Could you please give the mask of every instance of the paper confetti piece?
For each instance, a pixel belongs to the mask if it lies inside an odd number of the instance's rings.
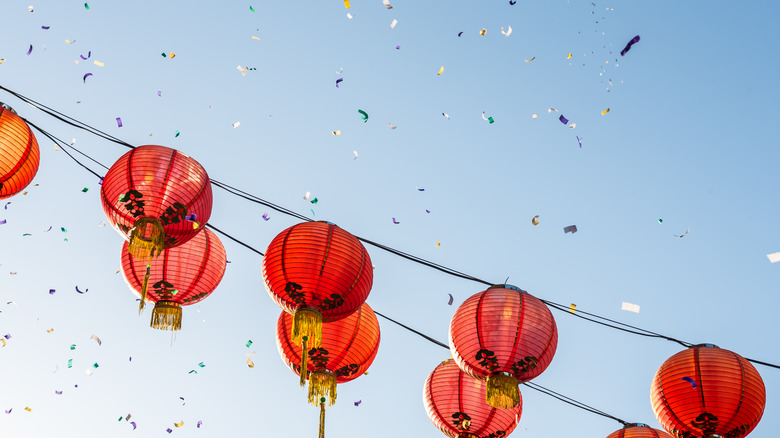
[[[396,48],[398,50],[400,50],[400,45],[397,45]]]
[[[0,58],[0,64],[2,64],[5,60],[5,58]]]
[[[532,114],[532,119],[537,119],[538,117],[538,115],[536,114]]]
[[[31,13],[35,12],[34,11],[34,7],[32,6],[28,6],[28,11]]]
[[[95,340],[98,344],[98,345],[102,346],[102,342],[99,337],[93,334],[92,334],[90,338],[91,340]]]
[[[383,5],[389,10],[394,8],[390,5],[389,0],[382,0]]]
[[[509,4],[511,5],[515,5],[517,2],[517,0],[509,0]]]
[[[193,374],[193,373],[197,374],[198,372],[195,370],[191,370],[187,373],[189,374]]]
[[[234,128],[238,128],[236,127],[240,126],[240,122],[236,122],[232,124],[233,129]]]
[[[686,235],[687,235],[690,230],[690,226],[682,235],[674,235],[675,237],[682,238]]]
[[[50,289],[49,292],[50,295],[54,295],[56,291],[55,289]]]
[[[450,119],[450,116],[446,113],[442,113],[442,117],[443,116],[448,119]]]
[[[582,146],[582,142],[580,137],[578,136],[576,136],[576,138],[578,142],[580,149]]]
[[[120,117],[117,117],[116,120],[118,127],[120,127],[120,129],[123,125]]]
[[[93,75],[92,73],[87,73],[83,76],[83,80],[84,84],[86,82],[86,78],[90,76],[94,76]]]
[[[353,150],[354,157],[353,160],[356,160],[358,157],[358,152],[355,150]]]
[[[7,223],[7,220],[3,219],[4,220],[0,220],[0,225],[3,225]]]
[[[63,391],[55,390],[55,394],[58,395],[62,395]]]
[[[769,259],[770,263],[775,263],[780,261],[780,252],[775,252],[777,253],[769,254],[767,255],[768,259]]]
[[[361,119],[366,123],[369,117],[367,113],[367,112],[364,111],[360,109],[359,108],[358,113],[362,114],[361,115]]]
[[[577,128],[576,127],[576,123],[573,123],[567,126],[571,129]]]
[[[176,56],[175,53],[171,52],[169,54],[169,58],[171,59],[175,57]]]
[[[335,136],[337,136],[341,134],[341,131],[339,130],[335,130],[337,131],[332,131],[332,134]]]
[[[99,369],[99,365],[96,361],[93,365],[93,368],[97,369],[98,367]]]
[[[202,421],[199,420],[197,424],[197,428],[200,428],[202,424]]]
[[[168,434],[172,433],[172,429],[171,428],[167,428],[166,430]]]
[[[313,204],[317,204],[318,202],[318,198],[314,197],[316,198],[313,198],[310,202]]]
[[[85,3],[84,5],[86,10],[89,10],[90,8],[88,4],[89,3]]]
[[[50,26],[41,26],[41,29],[45,30],[49,30],[50,28]]]
[[[254,8],[252,8],[254,7],[250,5],[250,7],[249,7],[251,12],[255,13],[256,12]]]
[[[482,114],[482,118],[487,121],[491,124],[494,123],[494,119],[491,117],[485,117],[485,113],[483,110]]]
[[[12,336],[9,332],[7,335],[6,333],[3,337],[6,339],[11,339],[12,337]]]
[[[83,194],[84,193],[88,192],[89,188],[88,187],[84,187],[82,190]]]
[[[351,8],[349,0],[344,0],[345,8],[349,9],[350,8]]]
[[[12,409],[7,409],[9,410],[5,410],[6,415],[7,414],[10,414],[12,411]]]
[[[693,379],[689,377],[683,377],[680,379],[686,381],[694,388],[698,387],[697,386],[696,382]]]
[[[572,55],[573,54],[569,53],[568,52],[567,59],[571,59]]]
[[[7,344],[6,340],[2,338],[0,338],[0,343],[1,341],[3,345],[0,348],[5,347]]]
[[[621,310],[630,311],[630,312],[639,313],[640,309],[639,305],[626,302],[622,302]]]
[[[247,358],[246,363],[249,368],[254,368],[254,364],[252,360],[249,358]]]
[[[180,133],[179,129],[178,131],[177,129],[175,132],[175,138],[179,137]]]
[[[246,76],[246,75],[249,70],[247,67],[244,67],[238,64],[237,69],[241,72],[242,76]]]
[[[137,426],[135,422],[133,421],[132,421],[129,423],[133,426],[133,430],[136,430]]]
[[[27,407],[24,408],[24,409],[29,412],[33,411],[32,410],[31,408]]]
[[[602,111],[601,112],[602,115],[606,115],[608,112],[609,114],[610,108],[608,108]]]
[[[569,309],[570,313],[574,314],[576,309],[576,304],[572,303],[571,305],[570,303],[570,307]]]
[[[360,401],[359,399],[356,403],[355,401],[354,404],[355,406],[359,406],[362,402],[362,398]]]
[[[449,296],[448,305],[452,305],[454,300],[454,298],[452,294],[448,294]]]
[[[205,367],[205,364],[202,362],[201,362],[197,365],[202,368],[203,367]]]
[[[397,221],[395,217],[393,217],[392,220],[394,224],[399,224],[401,223]]]
[[[634,44],[640,41],[640,37],[641,36],[637,35],[629,41],[621,52],[620,51],[621,56],[624,56],[631,48]]]
[[[270,217],[266,211],[262,216],[262,218],[266,221],[267,221],[271,218]]]
[[[562,115],[559,118],[560,122],[566,125],[567,123],[568,125],[569,120]]]
[[[398,126],[394,126],[390,123],[388,123],[388,127],[392,130],[396,129],[397,127]]]
[[[441,66],[439,71],[438,71],[437,75],[441,75],[443,73],[444,69],[444,68],[445,67]]]
[[[463,33],[462,31],[458,33],[458,37],[461,37]]]
[[[577,228],[576,225],[572,225],[570,226],[564,227],[564,232],[567,233],[571,233],[573,234],[577,232]]]
[[[350,13],[347,13],[347,17],[348,19],[352,19],[353,17],[354,16]]]
[[[54,331],[54,329],[52,328],[50,329],[45,330],[48,332],[46,333],[50,333]]]
[[[539,224],[540,222],[536,219],[540,217],[540,215],[537,215],[532,218],[532,224],[535,226]]]
[[[95,60],[94,59],[93,63],[98,66],[100,67],[104,67],[105,64],[102,62]]]
[[[83,292],[79,290],[79,287],[77,286],[75,286],[76,293],[77,291],[79,294],[83,294],[87,292],[88,290],[88,288],[83,291]]]
[[[88,53],[87,57],[85,57],[82,55],[80,55],[80,57],[82,60],[86,60],[90,58],[88,57],[91,57],[91,51],[88,51]]]
[[[507,31],[505,32],[503,29],[503,25],[501,28],[501,34],[506,35],[504,36],[509,37],[512,32],[512,30],[511,26],[508,25],[507,27]]]
[[[394,29],[397,24],[397,20],[395,19],[391,22],[390,27],[392,29]]]
[[[182,427],[184,424],[183,420],[182,420],[178,423],[174,423],[174,426],[178,428],[178,427]]]
[[[72,368],[72,363],[73,359],[69,359],[68,362],[68,366],[66,367],[71,368]]]
[[[661,223],[663,223],[663,219],[662,218],[658,218],[658,222]]]
[[[303,198],[304,200],[308,200],[311,194],[311,193],[307,191]]]
[[[70,350],[75,350],[76,346],[76,344],[71,344],[70,346]]]
[[[555,112],[559,111],[558,110],[554,108],[548,108],[548,113]]]
[[[528,63],[529,62],[533,61],[535,58],[535,56],[530,59],[524,60],[524,61]]]
[[[251,38],[255,40],[260,40],[260,38],[256,36],[252,36]]]
[[[484,28],[479,32],[481,36],[487,35],[486,34],[486,29]]]
[[[338,78],[336,81],[336,88],[339,88],[339,83],[343,81],[343,78]]]

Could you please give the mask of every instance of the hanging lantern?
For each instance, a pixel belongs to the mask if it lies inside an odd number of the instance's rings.
[[[517,403],[509,409],[498,409],[487,404],[485,400],[486,383],[482,380],[476,379],[462,372],[453,360],[448,359],[436,367],[427,378],[423,392],[423,400],[428,416],[437,428],[451,438],[500,438],[508,436],[516,427],[522,413],[522,400],[520,396]]]
[[[163,330],[180,330],[182,318],[182,306],[198,303],[211,294],[219,284],[224,274],[226,266],[226,255],[224,247],[215,234],[208,229],[204,229],[189,241],[179,246],[162,251],[161,256],[151,261],[147,261],[136,258],[128,250],[128,242],[124,242],[121,259],[122,269],[127,285],[141,298],[139,310],[143,309],[146,300],[155,303],[152,314],[151,327]]]
[[[626,424],[624,428],[610,434],[605,438],[674,438],[664,431],[653,428],[645,424],[639,423],[633,423],[631,424]]]
[[[651,400],[654,412],[660,424],[676,438],[713,437],[738,438],[745,436],[753,430],[762,417],[766,400],[765,386],[759,373],[751,363],[739,355],[711,344],[700,344],[679,352],[666,360],[656,373],[651,386]]]
[[[320,346],[310,348],[305,356],[305,360],[299,352],[297,341],[290,336],[294,317],[283,311],[278,320],[276,332],[277,346],[283,360],[288,367],[301,377],[301,385],[308,378],[309,383],[308,394],[308,402],[321,407],[320,438],[324,437],[324,417],[325,401],[329,406],[335,403],[337,396],[337,384],[351,381],[364,374],[373,362],[378,350],[380,339],[379,324],[373,310],[364,302],[359,309],[348,316],[337,321],[323,323]]]
[[[37,172],[40,160],[39,146],[35,137],[27,123],[5,104],[0,103],[0,199],[10,198],[20,192],[30,184]]]
[[[294,315],[292,326],[292,339],[302,347],[303,362],[306,362],[306,354],[310,347],[320,347],[322,323],[336,321],[348,316],[357,310],[366,299],[372,286],[373,272],[369,254],[357,238],[334,224],[327,222],[305,222],[288,228],[274,238],[269,245],[262,262],[262,270],[265,287],[275,302],[287,312]]]
[[[529,381],[541,374],[551,362],[557,347],[557,328],[550,310],[538,299],[514,286],[503,284],[493,286],[468,298],[456,311],[450,323],[449,336],[450,350],[455,361],[464,372],[476,378],[487,380],[486,401],[493,407],[506,409],[515,406],[520,400],[518,383]]]
[[[194,237],[207,222],[211,214],[212,202],[211,184],[205,169],[192,158],[176,150],[162,146],[148,145],[137,147],[120,157],[106,173],[101,189],[102,206],[108,219],[125,239],[129,240],[129,249],[135,257],[144,260],[159,256],[163,249],[171,248],[184,243]]]

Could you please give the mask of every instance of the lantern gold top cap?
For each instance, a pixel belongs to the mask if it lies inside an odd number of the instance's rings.
[[[636,427],[650,427],[649,425],[642,423],[628,423],[624,425],[624,429]]]
[[[717,345],[709,343],[701,343],[703,344],[699,344],[691,346],[690,348],[708,347],[713,348],[719,348]]]

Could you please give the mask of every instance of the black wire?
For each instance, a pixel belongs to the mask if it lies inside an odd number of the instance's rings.
[[[82,163],[74,157],[63,147],[61,150],[67,155],[75,162],[98,178],[99,179],[103,178],[97,173]],[[45,136],[51,140],[57,145],[58,140],[47,132],[33,124],[28,121],[25,121],[32,126],[40,132]],[[60,140],[59,141],[64,145],[66,144]]]
[[[414,333],[435,344],[449,350],[449,346],[416,330],[409,327],[382,314],[374,310],[374,313],[379,316],[400,326]]]
[[[221,188],[229,193],[258,204],[266,206],[281,213],[289,215],[305,221],[311,221],[313,220],[297,213],[264,200],[256,196],[235,188],[219,181],[211,179],[211,183],[220,188]]]
[[[257,250],[251,246],[235,238],[221,230],[209,223],[207,223],[205,228],[210,228],[226,237],[235,242],[260,255],[263,256],[265,254]]]

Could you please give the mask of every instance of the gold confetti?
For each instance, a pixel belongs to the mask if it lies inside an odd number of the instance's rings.
[[[600,113],[603,115],[606,115],[608,112],[609,114],[610,108],[608,108],[604,110]]]
[[[571,304],[569,309],[570,313],[574,314],[575,312],[576,306],[577,305],[573,303]]]
[[[441,66],[439,71],[438,71],[437,75],[441,75],[443,73],[444,69],[444,68],[445,67]]]
[[[344,0],[345,8],[349,9],[350,8],[351,8],[349,0]]]
[[[540,222],[536,219],[540,216],[538,215],[537,215],[532,218],[532,224],[535,226],[539,224]]]
[[[104,63],[96,60],[94,60],[94,64],[100,67],[104,67]]]
[[[524,60],[524,61],[528,63],[529,62],[533,61],[535,58],[535,56],[530,59]]]
[[[184,424],[183,420],[181,421],[179,422],[181,423],[174,423],[175,427],[182,427]]]
[[[332,131],[332,134],[335,136],[337,136],[341,134],[341,131],[339,130],[335,130],[337,131]]]
[[[256,36],[252,36],[252,39],[259,40],[260,40],[260,38]]]
[[[486,29],[484,28],[480,31],[480,35],[482,36],[486,35]]]
[[[30,407],[25,407],[24,409],[29,412],[33,411],[32,410]]]
[[[254,364],[252,360],[249,358],[248,357],[246,362],[248,367],[250,368],[254,368]]]
[[[54,329],[52,328],[50,329],[45,330],[48,332],[46,333],[50,333],[54,331]]]
[[[171,59],[175,57],[176,56],[172,51],[169,55],[170,60]]]
[[[436,243],[436,247],[439,248],[441,244],[440,241],[437,241]]]
[[[571,59],[572,58],[572,54],[570,52],[567,56],[567,59]]]

